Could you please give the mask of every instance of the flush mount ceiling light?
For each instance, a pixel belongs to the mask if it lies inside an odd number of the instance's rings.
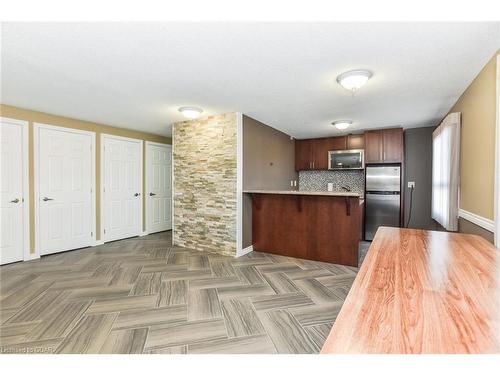
[[[201,108],[193,107],[181,107],[177,110],[182,113],[183,116],[189,119],[195,119],[199,117],[203,111]]]
[[[352,92],[356,91],[364,85],[373,75],[370,71],[366,70],[353,70],[340,74],[337,78],[337,82],[346,89]]]
[[[340,120],[332,122],[332,126],[333,124],[337,129],[342,130],[344,130],[348,128],[352,123],[352,121],[350,120]]]

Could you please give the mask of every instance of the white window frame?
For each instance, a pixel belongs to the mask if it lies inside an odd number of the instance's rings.
[[[54,130],[77,134],[89,135],[91,138],[91,184],[92,188],[91,199],[91,219],[93,243],[89,246],[94,246],[96,243],[96,176],[95,168],[96,164],[96,150],[95,143],[96,133],[91,131],[82,130],[59,126],[34,122],[33,125],[33,144],[34,166],[34,179],[35,227],[35,242],[34,246],[36,259],[40,257],[40,210],[39,187],[40,150],[39,139],[39,131],[42,129]]]

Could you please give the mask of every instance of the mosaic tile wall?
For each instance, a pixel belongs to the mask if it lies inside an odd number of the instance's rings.
[[[236,218],[237,138],[236,113],[229,113],[196,120],[182,122],[174,124],[172,132],[174,167],[174,222],[173,241],[174,245],[215,252],[220,254],[232,256],[236,256]]]
[[[334,184],[333,191],[343,191],[341,187],[345,186],[349,188],[354,192],[364,195],[364,171],[354,170],[349,171],[299,171],[299,190],[308,191],[327,191],[327,184],[330,182]]]

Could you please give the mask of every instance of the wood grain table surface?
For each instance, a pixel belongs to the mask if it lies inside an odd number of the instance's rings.
[[[500,250],[478,236],[464,234],[382,227],[378,231],[345,302],[322,349],[323,353],[500,353]]]

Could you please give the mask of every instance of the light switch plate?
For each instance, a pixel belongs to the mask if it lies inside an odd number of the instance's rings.
[[[415,188],[415,182],[411,181],[409,182],[408,183],[408,188]]]

